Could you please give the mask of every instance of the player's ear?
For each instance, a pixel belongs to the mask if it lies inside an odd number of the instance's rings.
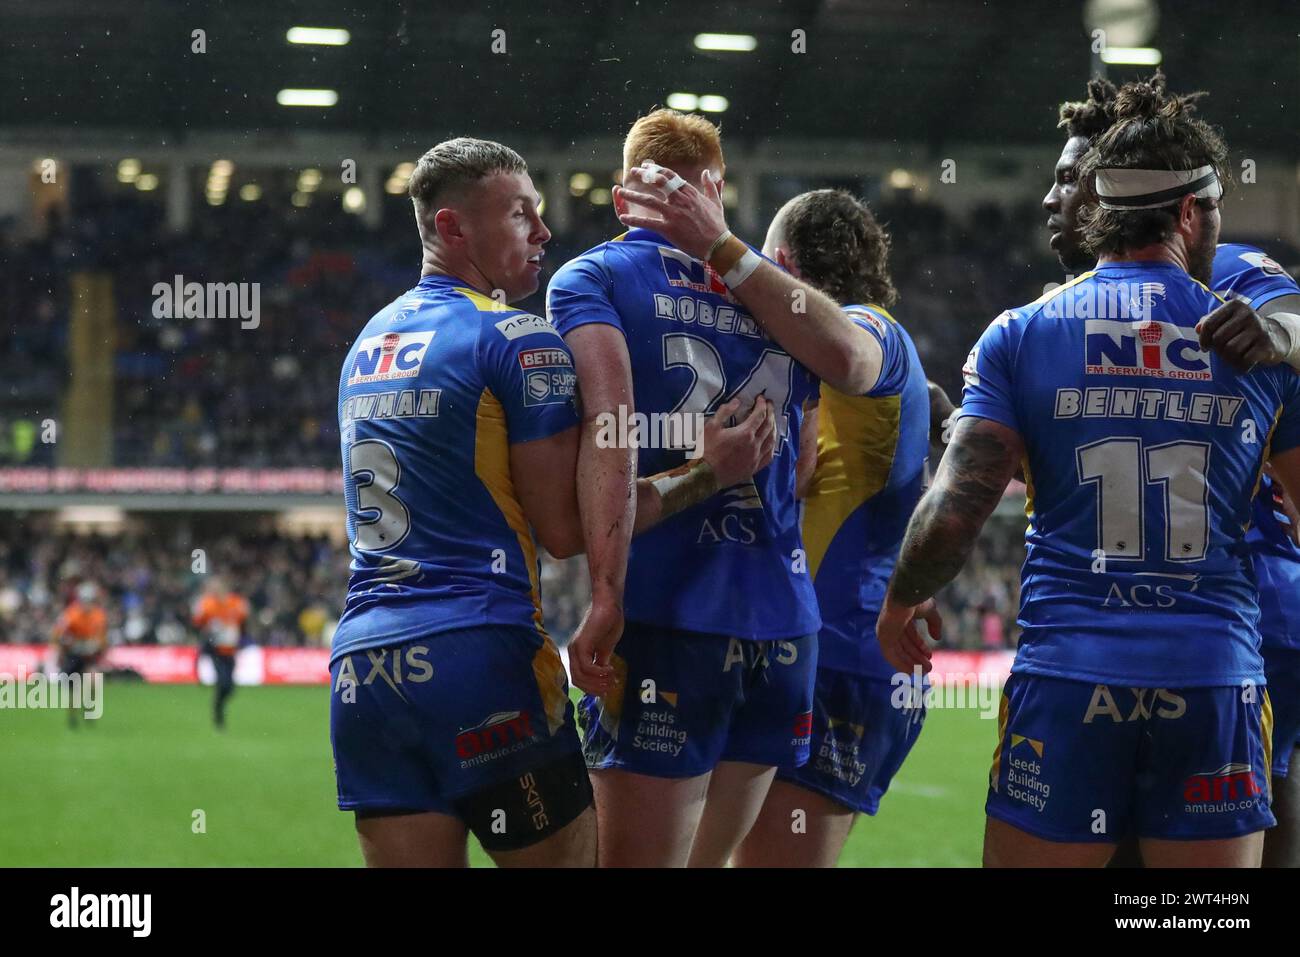
[[[464,244],[465,238],[457,211],[450,208],[442,208],[437,211],[433,218],[433,222],[436,233],[440,240],[451,245]]]
[[[627,212],[628,204],[623,192],[623,187],[620,185],[615,185],[612,191],[613,204],[617,215],[621,216]]]

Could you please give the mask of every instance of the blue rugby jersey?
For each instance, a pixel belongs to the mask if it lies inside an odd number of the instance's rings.
[[[863,396],[849,396],[823,386],[819,407],[817,465],[804,506],[803,537],[822,619],[818,667],[887,680],[897,671],[884,659],[875,636],[875,626],[908,523],[925,487],[929,444],[929,395],[926,377],[912,340],[905,330],[883,307],[854,305],[845,307],[845,313],[880,342],[883,353],[882,372],[876,385]]]
[[[347,602],[333,641],[331,662],[345,654],[451,630],[490,624],[521,625],[542,631],[538,562],[533,536],[515,492],[509,466],[509,444],[550,437],[578,424],[571,353],[550,323],[478,293],[456,277],[431,275],[375,315],[365,326],[342,366],[338,407],[351,561]]]
[[[1300,551],[1288,533],[1291,522],[1281,508],[1279,484],[1265,476],[1253,504],[1253,523],[1246,537],[1252,552],[1259,586],[1260,628],[1263,645],[1271,647],[1300,648]],[[1239,244],[1220,244],[1214,262],[1212,286],[1218,294],[1237,293],[1257,309],[1272,300],[1288,295],[1300,295],[1300,287],[1280,265],[1256,247]]]
[[[962,415],[987,418],[1015,429],[1025,440],[1029,522],[1020,615],[1023,634],[1013,670],[1086,681],[1164,687],[1224,685],[1263,680],[1255,586],[1244,537],[1263,463],[1270,452],[1300,446],[1300,379],[1290,369],[1266,369],[1240,377],[1216,356],[1201,350],[1193,327],[1221,301],[1176,265],[1147,261],[1104,264],[1024,307],[1005,312],[990,325],[968,358]]]
[[[710,414],[737,394],[746,400],[742,412],[762,393],[775,405],[779,441],[773,463],[752,478],[668,519],[631,542],[624,610],[628,620],[754,640],[791,638],[816,632],[821,623],[800,535],[795,486],[795,463],[805,400],[818,394],[817,380],[763,332],[710,267],[679,250],[653,231],[634,229],[567,262],[552,279],[547,294],[547,315],[563,335],[591,322],[612,325],[624,334],[630,354],[636,414]],[[652,434],[639,445],[638,475],[649,475],[684,464],[687,456],[672,435]]]

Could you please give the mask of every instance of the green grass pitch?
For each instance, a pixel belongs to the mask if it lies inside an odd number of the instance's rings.
[[[337,811],[328,734],[328,693],[326,687],[240,687],[230,704],[228,729],[218,733],[210,722],[211,689],[194,686],[150,686],[107,683],[103,717],[70,730],[63,712],[0,709],[0,860],[10,866],[359,866],[361,861],[350,815]],[[859,819],[839,866],[978,866],[982,840],[984,794],[997,726],[974,710],[934,710],[876,817]],[[491,863],[475,844],[470,855],[475,866]],[[194,833],[195,811],[203,811],[206,833]]]

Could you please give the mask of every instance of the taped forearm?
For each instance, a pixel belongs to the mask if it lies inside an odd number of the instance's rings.
[[[1260,317],[1264,323],[1269,324],[1274,332],[1286,343],[1281,361],[1300,372],[1300,315],[1287,312],[1273,312]]]
[[[704,460],[699,461],[637,481],[637,513],[633,534],[638,534],[666,519],[707,499],[718,491],[718,483],[713,468]]]

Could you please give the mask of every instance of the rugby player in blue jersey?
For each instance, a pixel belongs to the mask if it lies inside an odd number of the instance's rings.
[[[1300,528],[1289,518],[1296,510],[1280,485],[1266,474],[1253,504],[1252,527],[1245,537],[1253,555],[1259,590],[1261,644],[1273,713],[1273,813],[1279,823],[1265,834],[1263,866],[1300,866],[1300,776],[1288,776],[1291,758],[1300,735],[1300,612],[1296,599],[1300,589]],[[1258,248],[1236,244],[1218,244],[1209,288],[1231,300],[1215,309],[1201,326],[1202,346],[1216,346],[1227,362],[1240,369],[1283,362],[1291,337],[1273,316],[1300,315],[1300,289],[1282,267]],[[1086,100],[1061,104],[1059,126],[1067,131],[1067,140],[1055,167],[1055,182],[1042,202],[1049,215],[1050,244],[1067,273],[1077,274],[1091,268],[1097,259],[1083,247],[1076,217],[1084,196],[1077,183],[1074,169],[1094,138],[1113,125],[1115,86],[1101,78],[1089,82]],[[1139,864],[1134,849],[1125,843],[1112,863]]]
[[[833,300],[764,259],[726,229],[721,193],[724,164],[718,130],[704,118],[660,109],[635,121],[623,146],[624,185],[615,191],[616,210],[628,232],[587,252],[558,271],[548,287],[547,312],[573,350],[584,406],[579,490],[593,593],[592,611],[575,635],[569,655],[574,683],[586,691],[579,716],[596,795],[601,865],[666,866],[725,862],[754,821],[778,765],[799,766],[808,756],[819,615],[799,530],[795,467],[804,412],[822,380],[848,394],[863,395],[876,384],[883,363],[880,341],[850,320]],[[684,462],[673,441],[602,443],[599,421],[631,414],[713,416],[729,398],[750,402],[764,394],[774,406],[778,435],[774,463],[756,476],[629,543],[633,512],[628,479]]]
[[[340,808],[353,811],[364,858],[370,866],[464,866],[470,830],[498,865],[590,866],[595,863],[596,826],[562,661],[542,622],[536,540],[558,558],[576,554],[583,544],[575,484],[578,436],[572,355],[549,322],[506,305],[537,290],[543,245],[551,238],[538,213],[539,198],[519,154],[497,143],[460,137],[437,145],[420,159],[409,183],[423,255],[420,283],[370,318],[345,360],[340,381],[339,412],[351,569],[346,605],[333,640],[331,656],[331,726]],[[635,529],[645,528],[766,466],[774,452],[775,423],[762,400],[741,425],[724,429],[711,422],[693,466],[635,482]]]
[[[1125,834],[1136,833],[1147,865],[1258,866],[1269,813],[1269,710],[1258,646],[1256,590],[1243,540],[1256,484],[1267,460],[1290,491],[1300,490],[1300,382],[1288,368],[1240,372],[1196,333],[1222,302],[1207,290],[1219,228],[1218,198],[1226,148],[1185,98],[1170,95],[1158,78],[1122,87],[1114,100],[1115,125],[1096,137],[1077,168],[1091,199],[1079,212],[1085,246],[1099,253],[1097,268],[1031,304],[998,316],[971,353],[960,419],[935,485],[916,509],[877,629],[883,652],[896,667],[929,667],[930,648],[909,624],[911,608],[955,576],[1019,462],[1024,462],[1030,519],[1020,618],[1023,634],[1003,701],[986,811],[985,862],[988,866],[1103,866]]]
[[[888,311],[897,298],[886,267],[890,240],[864,204],[843,190],[818,190],[795,197],[780,210],[769,229],[763,253],[842,304],[846,315],[880,342],[885,361],[878,382],[865,395],[846,395],[824,386],[815,414],[815,444],[798,466],[815,465],[804,506],[803,540],[822,616],[809,762],[801,768],[779,768],[756,823],[732,858],[737,866],[833,867],[859,814],[874,815],[887,788],[920,734],[924,715],[920,689],[901,688],[874,637],[875,620],[911,514],[925,487],[930,437],[932,395],[911,337]]]

